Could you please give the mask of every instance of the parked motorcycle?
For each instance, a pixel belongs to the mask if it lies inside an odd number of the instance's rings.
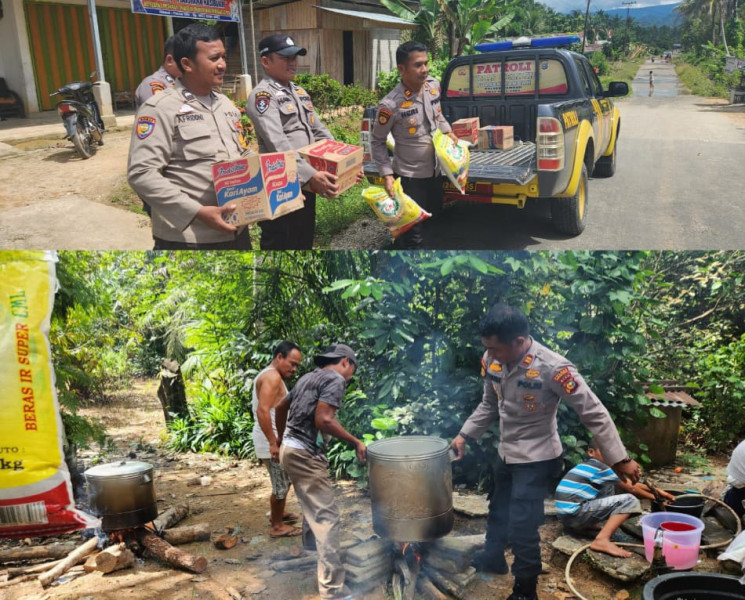
[[[90,158],[94,151],[94,143],[99,146],[103,146],[104,125],[100,115],[100,110],[93,94],[93,83],[77,81],[69,83],[50,95],[55,96],[60,95],[64,99],[57,103],[56,108],[63,121],[67,134],[66,138],[73,143],[77,151],[83,159]]]

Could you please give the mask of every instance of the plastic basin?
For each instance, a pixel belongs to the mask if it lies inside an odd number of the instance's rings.
[[[745,586],[739,583],[738,579],[732,576],[712,573],[671,573],[651,579],[643,589],[643,600],[732,600],[745,598]]]
[[[697,565],[701,536],[705,524],[698,518],[685,514],[665,512],[644,515],[641,519],[640,523],[642,527],[646,558],[651,564],[654,555],[655,538],[659,529],[661,537],[662,554],[668,566],[676,570],[684,570],[693,568]]]
[[[699,496],[692,496],[688,497],[678,498],[666,506],[667,511],[685,514],[700,518],[702,514],[704,506],[704,498]]]

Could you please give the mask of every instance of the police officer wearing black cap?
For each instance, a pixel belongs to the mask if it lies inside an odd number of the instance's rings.
[[[259,146],[260,153],[281,152],[295,150],[322,139],[333,139],[332,135],[319,119],[308,93],[292,81],[297,69],[297,56],[306,56],[307,50],[296,45],[290,36],[283,34],[274,34],[262,39],[258,46],[265,77],[250,93],[246,106],[246,111],[254,126]],[[305,208],[273,220],[260,222],[261,232],[260,248],[265,250],[312,249],[315,227],[315,213],[316,193],[330,198],[338,192],[335,176],[325,171],[317,171],[298,155],[298,172],[302,185],[309,184],[312,192],[305,192]]]

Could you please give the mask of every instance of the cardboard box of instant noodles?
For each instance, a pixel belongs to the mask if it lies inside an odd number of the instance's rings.
[[[238,226],[265,220],[272,220],[299,209],[303,208],[304,202],[300,187],[295,152],[280,152],[267,154],[251,155],[233,160],[217,163],[212,166],[213,178],[219,206],[235,204],[237,208],[226,220],[230,224]]]

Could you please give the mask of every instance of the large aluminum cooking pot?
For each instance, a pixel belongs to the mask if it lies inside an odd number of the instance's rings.
[[[420,542],[433,540],[445,535],[451,531],[454,519],[452,504],[452,473],[448,442],[441,438],[429,436],[403,436],[377,441],[369,445],[367,451],[373,522],[373,529],[378,535],[398,541]]]
[[[102,518],[102,529],[109,531],[137,527],[155,519],[158,513],[153,480],[153,465],[138,461],[122,461],[120,462],[95,466],[85,471],[91,512]]]

